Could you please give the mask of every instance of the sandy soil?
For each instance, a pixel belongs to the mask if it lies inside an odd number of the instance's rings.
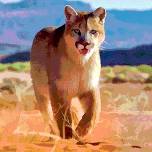
[[[83,144],[79,143],[74,139],[68,140],[63,140],[53,136],[53,140],[50,140],[50,135],[47,127],[44,123],[40,113],[38,110],[33,110],[27,111],[21,110],[19,106],[12,110],[6,109],[2,109],[0,112],[0,152],[33,152],[37,151],[42,152],[51,152],[49,151],[58,152],[73,152],[77,151],[88,152],[151,152],[152,146],[152,101],[151,103],[152,95],[152,90],[147,90],[146,88],[147,84],[120,83],[122,84],[103,83],[101,87],[102,109],[101,118],[98,124],[91,134],[87,138],[87,143]],[[30,79],[29,75],[25,75],[22,73],[22,78]],[[7,73],[7,77],[10,74],[12,78],[12,73]],[[4,76],[1,74],[0,79]],[[16,75],[20,77],[21,75]]]
[[[3,71],[5,72],[1,72],[0,75],[0,83],[1,83],[3,79],[8,78],[17,78],[21,80],[21,81],[25,81],[23,80],[31,82],[31,79],[29,73],[21,72],[20,73],[16,72],[8,71]]]

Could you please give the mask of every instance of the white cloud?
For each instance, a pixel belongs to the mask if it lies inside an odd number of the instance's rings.
[[[0,0],[0,2],[5,3],[3,4],[10,3],[16,3],[21,1],[23,0]]]
[[[107,9],[135,9],[139,10],[148,9],[152,9],[152,0],[79,0],[81,1],[90,3],[94,9],[95,8],[101,6],[106,8]]]

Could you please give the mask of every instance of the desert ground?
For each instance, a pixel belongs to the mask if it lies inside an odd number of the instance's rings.
[[[86,142],[82,143],[74,139],[64,140],[50,134],[48,127],[43,121],[41,114],[38,109],[34,93],[28,68],[24,66],[5,66],[5,68],[0,65],[0,137],[0,152],[51,152],[73,152],[77,151],[86,152],[151,152],[152,150],[152,74],[152,70],[150,66],[130,67],[126,66],[106,67],[102,67],[101,78],[101,83],[100,81],[102,108],[101,117],[99,122],[90,135],[86,136]],[[24,69],[23,71],[18,69]]]

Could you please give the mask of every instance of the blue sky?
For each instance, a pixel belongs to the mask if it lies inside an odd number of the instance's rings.
[[[78,0],[81,1],[90,3],[93,8],[98,8],[96,7],[102,6],[107,9],[132,9],[141,10],[152,9],[152,0]],[[23,0],[0,0],[0,2],[7,3],[15,3]],[[73,0],[75,1],[77,0]]]
[[[152,0],[79,0],[81,1],[90,3],[94,9],[95,8],[101,6],[107,9],[132,9],[141,10],[152,9]]]
[[[20,1],[22,0],[0,0],[0,2],[5,3],[15,3]]]

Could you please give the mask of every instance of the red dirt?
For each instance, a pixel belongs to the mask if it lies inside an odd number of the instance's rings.
[[[4,152],[5,151],[31,151],[41,151],[48,152],[54,149],[54,151],[79,151],[77,150],[84,151],[92,151],[97,150],[95,151],[112,152],[117,151],[124,152],[128,150],[134,149],[134,152],[138,150],[142,151],[149,152],[150,148],[152,148],[151,139],[152,139],[149,133],[151,133],[152,122],[148,121],[152,119],[152,115],[142,115],[138,116],[138,114],[133,114],[111,113],[103,112],[101,115],[101,121],[88,138],[91,144],[76,144],[75,140],[56,140],[49,141],[49,133],[46,128],[44,124],[41,116],[39,111],[32,111],[30,112],[21,112],[20,118],[18,122],[14,120],[14,121],[7,124],[3,130],[3,133],[1,137],[0,146],[0,150]],[[143,132],[139,133],[141,128],[145,128]],[[145,121],[147,123],[143,123],[141,120]],[[146,133],[148,136],[145,137]],[[150,124],[147,126],[146,124]],[[138,126],[140,126],[138,130]]]
[[[101,89],[102,101],[102,108],[101,119],[97,126],[87,138],[88,143],[84,144],[78,144],[76,140],[73,139],[69,140],[63,140],[59,139],[53,140],[49,140],[49,134],[47,126],[46,127],[44,123],[40,113],[38,110],[28,111],[22,111],[16,110],[12,111],[8,110],[4,110],[0,111],[0,152],[14,151],[21,152],[33,152],[37,151],[42,152],[48,152],[52,151],[59,152],[76,152],[74,151],[90,152],[94,151],[99,152],[151,152],[152,146],[152,114],[151,110],[152,106],[150,101],[152,96],[151,92],[149,90],[148,92],[144,90],[144,84],[135,84],[125,83],[123,84],[103,84]],[[143,102],[145,107],[143,109]]]

